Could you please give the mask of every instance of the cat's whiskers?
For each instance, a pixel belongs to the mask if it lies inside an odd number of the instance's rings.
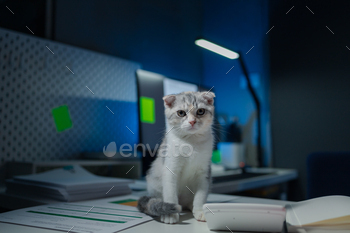
[[[170,130],[166,132],[166,134],[164,135],[166,135],[176,126],[172,126]]]
[[[183,126],[180,126],[181,129],[189,129],[193,127],[191,125],[185,126],[187,125]]]
[[[212,130],[218,133],[223,133],[228,134],[229,132],[227,130],[219,128],[213,128],[215,127],[211,128],[214,129]]]

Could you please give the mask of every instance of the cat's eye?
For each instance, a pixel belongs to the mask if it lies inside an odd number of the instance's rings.
[[[201,108],[197,110],[197,115],[204,115],[205,113],[205,109]]]
[[[186,116],[186,112],[182,110],[178,110],[180,111],[177,111],[177,115],[180,117],[182,117]]]

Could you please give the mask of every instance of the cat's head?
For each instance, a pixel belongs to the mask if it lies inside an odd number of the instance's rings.
[[[195,134],[207,132],[211,127],[213,121],[214,115],[214,100],[215,94],[212,92],[184,92],[174,95],[168,95],[163,97],[165,108],[165,114],[168,121],[169,126],[174,128],[172,131],[175,133],[182,135]]]

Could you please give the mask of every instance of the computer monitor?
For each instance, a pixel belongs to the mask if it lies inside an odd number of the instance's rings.
[[[136,72],[138,92],[139,120],[139,142],[144,145],[147,145],[153,152],[157,147],[159,147],[166,132],[166,122],[164,112],[165,109],[162,97],[166,95],[180,93],[186,91],[207,91],[211,88],[202,87],[192,83],[175,80],[159,74],[139,69]],[[143,155],[143,174],[147,169],[156,156],[152,158],[146,149]]]

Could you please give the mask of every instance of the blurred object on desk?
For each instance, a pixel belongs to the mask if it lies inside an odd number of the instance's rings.
[[[21,162],[6,162],[6,178],[9,179],[15,176],[22,175],[34,174],[70,165],[79,165],[83,167],[90,172],[96,175],[105,176],[127,178],[133,179],[137,179],[141,178],[141,160],[136,158],[137,159],[119,160],[67,160],[45,161]]]
[[[132,180],[97,176],[90,173],[78,165],[74,166],[68,166],[37,174],[19,176],[15,176],[14,179],[6,181],[7,188],[6,193],[20,195],[38,196],[55,199],[61,201],[78,201],[111,196],[130,194],[131,190],[127,184],[134,182]]]

